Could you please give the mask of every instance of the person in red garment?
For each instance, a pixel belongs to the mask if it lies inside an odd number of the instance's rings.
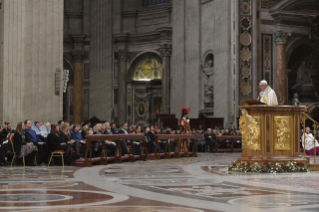
[[[180,122],[180,134],[190,134],[191,131],[190,126],[190,121],[188,116],[189,110],[187,107],[183,107],[181,111],[182,113],[181,119]],[[186,145],[186,141],[185,139],[181,141],[181,151],[188,151],[188,147]]]

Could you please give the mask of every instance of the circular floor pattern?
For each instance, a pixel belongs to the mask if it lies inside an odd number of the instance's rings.
[[[0,203],[4,203],[2,202],[9,203],[27,203],[50,202],[57,201],[68,200],[73,198],[72,196],[55,194],[49,194],[29,193],[24,193],[22,194],[0,194]]]
[[[0,189],[15,189],[32,188],[36,189],[41,188],[59,188],[63,187],[75,186],[79,184],[75,182],[27,182],[29,183],[23,182],[10,182],[8,183],[0,183]]]
[[[165,186],[172,185],[170,186],[179,185],[206,185],[217,184],[222,182],[221,180],[207,179],[184,178],[183,178],[173,178],[169,179],[142,179],[130,180],[126,180],[114,181],[117,183],[128,185],[152,185],[161,186],[161,185]]]
[[[81,190],[51,189],[2,189],[0,195],[0,211],[3,209],[44,209],[48,208],[52,209],[61,208],[71,208],[75,207],[80,208],[90,206],[97,206],[119,202],[127,200],[129,197],[125,195],[115,193],[100,191]]]
[[[316,204],[319,202],[319,196],[315,195],[282,195],[278,194],[280,195],[269,195],[259,196],[261,195],[254,196],[235,199],[229,200],[228,203],[235,205],[247,206],[254,207],[285,207],[296,206],[301,205]]]
[[[142,167],[138,167],[130,168],[132,167],[127,167],[119,168],[121,167],[115,168],[108,168],[103,171],[106,173],[167,173],[180,172],[179,168],[160,168],[154,169],[150,167],[144,167],[140,166]]]
[[[104,211],[111,212],[121,212],[125,211],[132,212],[204,212],[204,211],[196,209],[189,208],[175,207],[155,206],[107,206],[103,207],[91,207],[71,208],[65,208],[61,209],[61,211],[66,212],[92,212],[90,211],[99,212],[106,212]],[[55,212],[58,210],[56,209],[47,209],[43,210],[37,210],[37,212]]]
[[[28,175],[37,174],[56,173],[63,172],[65,171],[61,169],[57,169],[39,168],[6,168],[4,169],[0,169],[0,175]]]

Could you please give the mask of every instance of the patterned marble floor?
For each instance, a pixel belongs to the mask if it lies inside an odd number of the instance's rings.
[[[211,154],[199,154],[199,158],[189,158],[149,161],[138,161],[134,163],[110,164],[106,166],[94,166],[90,168],[66,167],[45,167],[25,168],[21,167],[7,168],[0,168],[0,211],[71,211],[148,212],[185,212],[240,211],[319,211],[319,172],[291,174],[252,174],[230,173],[224,168],[241,155],[237,153],[225,153]]]

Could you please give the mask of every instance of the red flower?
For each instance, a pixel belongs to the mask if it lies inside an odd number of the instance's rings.
[[[305,164],[301,163],[300,162],[300,166],[303,166]]]
[[[266,162],[264,162],[263,165],[266,165]]]
[[[233,166],[236,166],[236,163],[233,163]]]

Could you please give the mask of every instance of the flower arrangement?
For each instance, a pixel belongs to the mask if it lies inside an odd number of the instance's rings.
[[[259,163],[257,162],[253,163],[245,162],[236,162],[237,161],[234,162],[228,166],[227,170],[230,171],[240,172],[267,173],[274,173],[295,172],[309,172],[308,168],[304,163],[296,161],[290,162],[291,161],[277,162],[276,163],[270,162]]]

